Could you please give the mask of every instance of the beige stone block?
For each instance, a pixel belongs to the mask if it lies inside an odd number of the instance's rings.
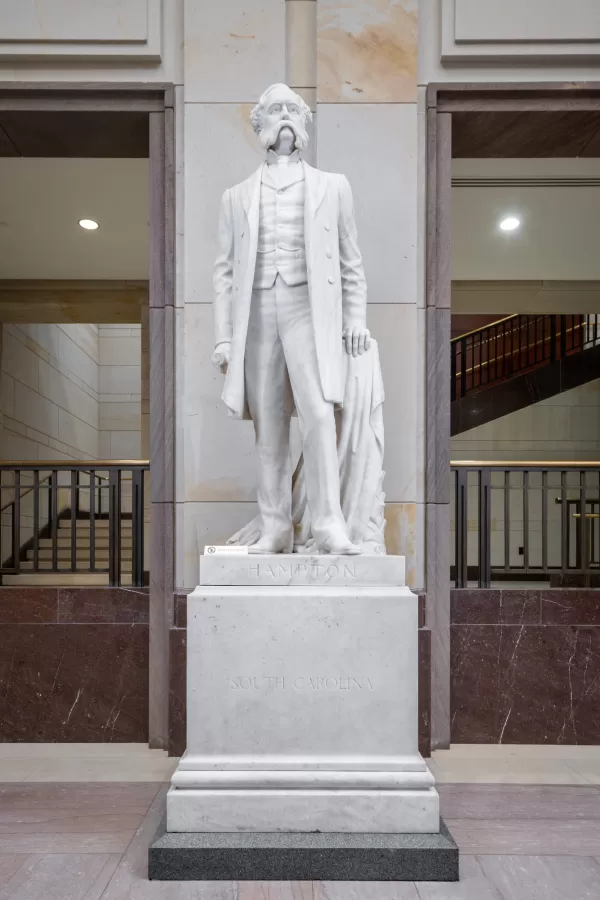
[[[0,407],[5,417],[14,415],[14,381],[10,376],[3,372],[0,378]]]
[[[99,330],[97,325],[89,324],[77,324],[65,323],[58,326],[60,330],[64,331],[71,339],[75,343],[89,356],[98,364],[99,347],[98,343],[99,339]]]
[[[39,394],[81,419],[94,428],[98,428],[98,402],[80,387],[43,360],[39,358]]]
[[[127,366],[131,365],[137,361],[141,361],[141,331],[135,336],[117,336],[101,335],[99,343],[99,362],[101,366],[108,366],[112,365],[123,366]]]
[[[363,0],[359,3],[340,3],[336,0],[317,0],[317,49],[318,101],[326,103],[353,102],[374,103],[415,102],[417,87],[418,6],[418,0]]]
[[[74,341],[69,333],[60,326],[58,335],[59,343],[57,358],[63,366],[83,381],[93,389],[98,391],[98,364],[92,357],[82,350],[80,346]]]
[[[425,585],[424,568],[424,505],[413,503],[392,503],[386,504],[385,511],[386,524],[385,535],[386,549],[388,554],[400,555],[406,557],[406,584],[412,588],[421,588]]]
[[[186,0],[184,8],[184,81],[186,102],[255,102],[269,83],[285,81],[285,0],[260,0],[254,3],[238,0],[216,3],[212,0]]]
[[[141,429],[141,421],[140,404],[132,402],[124,402],[122,403],[104,403],[99,405],[99,429],[109,431],[136,431]]]
[[[15,414],[22,423],[47,435],[60,439],[58,414],[59,410],[57,406],[19,382],[15,380],[14,389]]]
[[[110,445],[111,441],[111,432],[99,432],[98,439],[98,459],[111,459],[111,449]]]
[[[364,262],[369,301],[375,303],[416,303],[417,296],[417,104],[347,104],[320,104],[318,109],[317,162],[319,168],[343,173],[347,176],[353,191],[359,242]]]
[[[98,430],[65,410],[58,409],[59,427],[58,439],[64,442],[69,446],[97,458],[98,450]]]
[[[183,535],[178,530],[176,543],[184,547],[183,574],[183,587],[190,588],[197,586],[199,579],[199,558],[206,544],[224,544],[229,537],[257,515],[256,503],[246,502],[186,502],[177,506],[184,508],[177,518],[179,528],[183,529]]]
[[[287,0],[286,5],[286,81],[292,88],[316,88],[317,70],[316,52],[317,46],[317,0]]]
[[[2,350],[2,371],[23,384],[34,390],[38,390],[38,356],[21,341],[7,331],[4,335]]]
[[[3,434],[3,458],[18,461],[35,461],[41,458],[38,451],[39,445],[34,441],[26,438],[19,434],[16,434],[5,427]],[[8,495],[8,492],[2,492]],[[7,496],[6,501],[10,498]]]
[[[110,459],[137,459],[141,458],[141,433],[138,429],[137,431],[114,431],[110,432],[111,437],[110,446]]]
[[[4,334],[12,334],[23,342],[27,341],[35,343],[47,353],[56,358],[59,356],[59,326],[50,324],[37,324],[15,325],[8,324],[4,326]],[[37,349],[29,344],[31,350]]]
[[[114,395],[125,394],[129,395],[133,393],[140,394],[141,384],[141,371],[139,363],[138,365],[112,366],[99,366],[99,384],[101,393]]]

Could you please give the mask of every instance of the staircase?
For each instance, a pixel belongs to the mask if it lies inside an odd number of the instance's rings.
[[[148,463],[93,463],[98,468],[90,469],[90,463],[82,464],[49,462],[37,464],[0,463],[0,493],[4,502],[0,509],[2,516],[2,562],[0,574],[1,585],[142,585],[148,581],[144,569],[144,484]]]
[[[109,519],[96,519],[93,545],[94,549],[93,560],[91,551],[92,547],[89,519],[76,521],[75,555],[72,552],[72,526],[69,510],[59,522],[56,543],[56,562],[59,572],[53,572],[53,538],[38,538],[38,562],[35,566],[35,549],[24,547],[21,554],[20,575],[4,576],[3,585],[34,584],[84,584],[107,585],[109,565]],[[131,519],[121,518],[121,585],[126,586],[132,584],[132,526]],[[98,569],[104,569],[106,573],[92,572],[92,566]],[[75,556],[75,572],[73,570],[73,561]]]
[[[526,315],[516,314],[455,338],[451,342],[451,435],[456,435],[563,392],[575,388],[600,377],[600,323],[595,315]]]

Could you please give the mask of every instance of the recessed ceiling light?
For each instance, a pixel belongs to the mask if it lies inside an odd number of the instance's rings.
[[[98,222],[94,220],[83,218],[85,219],[80,219],[78,223],[83,229],[88,230],[98,230],[99,226]]]
[[[499,225],[500,229],[506,232],[514,231],[520,227],[521,223],[520,219],[514,216],[509,216],[500,221]]]

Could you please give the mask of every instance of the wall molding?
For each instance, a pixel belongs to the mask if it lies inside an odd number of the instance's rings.
[[[441,0],[442,31],[441,62],[447,65],[470,63],[501,63],[540,64],[576,61],[582,63],[600,60],[600,20],[597,9],[597,0],[572,0],[568,3],[551,5],[545,0],[505,0],[501,5],[495,0]]]
[[[0,0],[0,62],[28,61],[32,62],[79,61],[89,63],[96,61],[114,61],[120,63],[160,63],[162,56],[162,0],[105,0],[101,5],[95,0],[78,0],[77,4],[63,0]]]

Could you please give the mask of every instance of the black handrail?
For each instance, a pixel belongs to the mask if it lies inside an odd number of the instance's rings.
[[[144,508],[145,474],[149,469],[148,461],[108,460],[78,462],[62,461],[23,462],[19,461],[0,462],[0,496],[7,490],[13,493],[12,500],[1,508],[5,536],[8,527],[10,539],[10,556],[0,566],[0,583],[3,575],[29,573],[106,573],[110,585],[130,584],[141,587],[144,583]],[[105,565],[98,563],[98,522],[107,522],[107,559]],[[122,538],[124,523],[131,521],[131,572],[126,571],[130,553],[123,553]],[[89,547],[89,560],[82,566],[78,558],[78,543],[80,549]],[[23,477],[34,479],[23,492]],[[33,502],[25,507],[23,502],[31,493]],[[62,495],[68,496],[68,502],[61,505]],[[81,502],[84,497],[88,502],[88,508]],[[26,521],[25,541],[22,525]],[[41,547],[42,540],[49,546]]]
[[[581,353],[600,342],[598,319],[595,315],[540,315],[518,314],[494,322],[484,327],[451,339],[451,402],[461,399],[471,391],[494,385],[513,376],[577,353]]]
[[[476,581],[479,587],[490,587],[491,580],[530,578],[545,580],[555,575],[600,576],[600,461],[538,462],[452,462],[452,471],[454,522],[454,559],[450,576],[457,588],[467,588],[469,581]]]

